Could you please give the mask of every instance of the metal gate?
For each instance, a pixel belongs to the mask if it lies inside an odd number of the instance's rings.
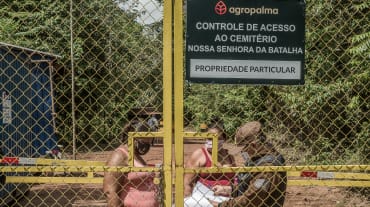
[[[21,206],[107,206],[107,199],[103,191],[104,175],[108,173],[150,173],[161,176],[152,179],[157,190],[160,206],[184,206],[184,175],[189,174],[241,174],[251,172],[286,172],[288,177],[284,206],[368,206],[369,176],[369,35],[368,28],[369,4],[365,1],[322,1],[306,1],[306,17],[305,86],[206,84],[184,81],[184,29],[185,3],[177,1],[124,1],[92,0],[49,1],[45,0],[9,1],[0,0],[2,11],[0,15],[0,41],[7,45],[12,45],[24,51],[39,51],[52,56],[53,62],[49,86],[41,85],[28,99],[32,114],[39,114],[43,110],[50,112],[54,119],[41,119],[49,125],[38,124],[34,115],[27,116],[14,110],[14,104],[25,110],[21,103],[13,98],[10,105],[3,97],[2,106],[11,111],[9,120],[3,113],[2,120],[7,120],[14,130],[9,130],[2,136],[0,176],[1,204],[6,206],[13,195],[4,185],[28,185],[27,189],[14,187],[19,196],[11,202]],[[263,166],[245,167],[241,153],[242,147],[235,139],[239,126],[251,121],[263,122],[263,131],[266,137],[285,158],[286,162],[284,166]],[[217,136],[205,130],[204,126],[216,118],[223,123],[223,131],[227,137],[224,146],[235,159],[235,167],[186,167],[194,150],[200,149],[208,139],[217,147]],[[31,145],[17,140],[11,145],[4,144],[25,129],[15,124],[14,117],[26,117],[19,123],[33,122],[32,126],[25,127],[26,131],[37,130],[36,134],[47,138],[33,150],[41,153],[26,154]],[[135,167],[133,156],[135,139],[154,138],[148,153],[142,156],[148,165],[144,167]],[[128,154],[127,166],[110,166],[105,163],[121,144],[127,144]],[[151,117],[156,119],[155,129],[144,131],[124,131],[125,125],[135,118],[148,124]],[[22,57],[13,52],[7,52],[15,57],[10,61],[3,54],[0,58],[1,71]],[[53,98],[36,103],[31,101],[42,97],[43,89],[54,91]],[[215,147],[210,159],[216,164],[218,159]],[[19,149],[20,153],[8,154],[12,147]],[[20,92],[20,87],[13,86],[9,92]],[[11,69],[21,68],[30,63],[23,63]],[[15,74],[5,73],[6,78],[11,79]],[[17,80],[25,80],[28,76],[20,75]],[[54,150],[55,144],[63,147]],[[143,114],[141,109],[151,109]],[[52,140],[52,146],[47,144],[47,140]],[[24,90],[32,88],[31,83]],[[18,85],[14,79],[11,84]],[[212,190],[208,190],[201,199]],[[139,197],[133,200],[143,200]]]

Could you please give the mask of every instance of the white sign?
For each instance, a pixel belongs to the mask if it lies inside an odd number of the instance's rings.
[[[12,120],[11,106],[12,104],[10,96],[5,92],[3,92],[2,95],[2,102],[3,118],[3,124],[10,124]]]
[[[280,80],[289,79],[295,79],[299,80],[301,77],[301,61],[282,61],[260,60],[233,60],[211,59],[190,59],[190,73],[191,77],[200,78],[220,78],[243,79],[282,79]]]

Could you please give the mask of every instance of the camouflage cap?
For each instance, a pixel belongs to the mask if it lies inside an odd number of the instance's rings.
[[[235,135],[236,143],[239,144],[244,144],[248,143],[257,137],[261,131],[261,127],[262,127],[261,123],[257,121],[253,121],[251,122],[247,122],[237,129],[237,131]]]

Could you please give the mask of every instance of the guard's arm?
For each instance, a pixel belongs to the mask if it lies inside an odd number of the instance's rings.
[[[241,195],[237,197],[221,203],[217,205],[219,206],[224,207],[251,207],[260,206],[268,196],[271,188],[273,179],[274,173],[259,173],[254,176],[251,180],[249,184],[248,189]]]

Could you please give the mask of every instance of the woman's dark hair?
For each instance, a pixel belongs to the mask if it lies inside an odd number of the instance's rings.
[[[137,119],[135,119],[128,122],[128,123],[124,125],[121,135],[121,139],[123,143],[126,143],[128,139],[128,133],[131,132],[146,132],[150,131],[150,128],[147,123],[143,120]]]
[[[222,121],[219,117],[215,116],[212,116],[209,124],[208,125],[208,129],[214,128],[218,129],[222,132],[221,137],[222,135],[224,139],[227,140],[227,135],[224,130],[224,124],[223,119]]]

